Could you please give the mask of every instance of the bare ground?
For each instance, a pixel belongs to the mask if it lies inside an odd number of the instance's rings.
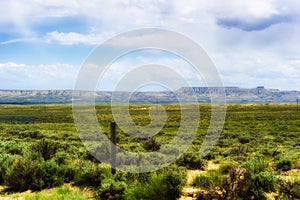
[[[181,197],[177,200],[196,200],[197,193],[202,190],[198,189],[200,188],[193,187],[192,184],[191,186],[193,178],[200,174],[206,173],[207,171],[212,170],[217,170],[219,167],[219,165],[212,162],[213,161],[208,161],[208,164],[206,169],[204,170],[188,170],[187,173],[187,182],[185,187],[183,188]]]

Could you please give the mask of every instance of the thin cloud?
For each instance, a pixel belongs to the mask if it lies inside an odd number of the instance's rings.
[[[0,42],[0,45],[4,45],[14,43],[24,41],[21,39],[15,39],[11,40]]]
[[[16,43],[23,42],[32,42],[41,41],[37,38],[17,38],[15,39],[9,40],[1,42],[0,41],[0,45],[4,45]]]

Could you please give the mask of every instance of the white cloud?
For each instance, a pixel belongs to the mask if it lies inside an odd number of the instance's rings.
[[[0,63],[0,88],[11,89],[73,89],[78,69],[78,67],[67,64],[58,63],[49,65],[32,65],[20,64],[12,62],[8,62],[6,63]]]
[[[213,29],[219,25],[215,23],[223,19],[222,23],[234,20],[249,26],[274,23],[271,18],[276,17],[277,21],[280,20],[279,16],[289,16],[298,15],[299,5],[293,1],[288,1],[285,4],[277,0],[260,0],[242,1],[238,0],[224,1],[216,0],[208,1],[204,0],[174,1],[161,0],[159,1],[140,1],[134,0],[114,1],[116,0],[108,1],[94,0],[87,2],[83,0],[67,1],[69,0],[42,0],[12,1],[2,1],[0,4],[0,10],[2,14],[0,18],[0,23],[11,23],[18,27],[17,30],[30,33],[34,32],[32,25],[37,22],[45,20],[51,20],[68,16],[77,16],[89,23],[93,26],[99,28],[98,35],[103,32],[117,33],[141,27],[156,26],[182,31],[187,34],[194,34],[199,28],[208,29],[210,33],[214,31]],[[194,30],[186,31],[188,24],[190,24]],[[81,44],[83,39],[77,35],[77,38]],[[84,37],[93,37],[88,34]],[[207,37],[207,35],[203,36],[200,37]],[[229,26],[227,22],[226,26]]]
[[[217,0],[212,3],[217,7],[217,11],[220,17],[227,17],[229,16],[233,18],[242,18],[245,20],[250,20],[254,18],[256,19],[259,18],[266,18],[271,16],[275,14],[279,14],[280,12],[276,5],[275,1],[269,0],[257,0],[247,1],[233,0],[221,3],[221,2]]]
[[[158,80],[162,83],[168,80],[173,87],[177,80],[174,78],[176,75],[181,77],[181,80],[184,80],[186,85],[180,85],[183,86],[187,86],[187,84],[194,86],[200,85],[205,86],[204,82],[200,74],[188,63],[184,60],[174,55],[165,53],[158,50],[148,50],[144,51],[139,51],[128,54],[122,57],[113,63],[109,66],[107,68],[98,86],[98,90],[112,90],[124,77],[126,80],[126,76],[130,76],[135,85],[141,78],[148,81],[151,80]],[[153,70],[152,67],[157,69],[157,74],[153,73],[150,76],[151,72],[147,77],[143,75],[149,71],[146,70]],[[183,82],[178,80],[178,84]],[[124,87],[128,85],[123,83]],[[135,75],[140,72],[139,76]],[[159,69],[161,65],[161,71]],[[168,69],[170,73],[167,73]]]
[[[211,56],[224,77],[224,82],[229,85],[253,86],[264,83],[268,86],[292,88],[297,89],[299,82],[300,67],[298,63],[299,59],[290,60],[290,57],[299,56],[300,30],[300,4],[293,0],[253,0],[249,1],[233,0],[229,1],[213,0],[195,0],[179,1],[157,0],[153,1],[143,0],[102,1],[98,0],[76,0],[72,1],[66,0],[9,0],[0,2],[0,26],[7,27],[4,31],[20,33],[23,37],[16,39],[10,38],[5,41],[0,42],[0,45],[15,43],[20,41],[39,42],[45,42],[66,45],[74,45],[78,44],[97,45],[118,33],[134,29],[154,26],[173,30],[184,34],[196,41],[205,48],[209,56]],[[64,32],[56,27],[44,34],[35,28],[36,23],[41,24],[58,19],[62,19],[75,15],[90,27],[88,31],[69,30]],[[36,78],[38,70],[26,65],[17,67],[17,73],[20,77],[21,71],[32,69],[26,76],[28,81],[31,72]],[[9,72],[6,79],[1,73],[1,86],[7,81],[13,85],[14,73],[6,67],[4,71]],[[155,37],[140,37],[140,41],[146,41],[155,43]],[[47,74],[44,70],[48,64],[44,66],[34,66],[42,69],[40,73]],[[124,44],[130,44],[130,40],[123,40]],[[64,74],[62,70],[55,72]],[[130,61],[128,65],[134,63]],[[159,62],[165,62],[158,59]]]
[[[272,53],[262,50],[258,50],[254,51],[240,52],[231,53],[233,52],[227,53],[219,54],[213,57],[214,60],[219,69],[220,73],[223,77],[224,85],[247,87],[255,87],[258,85],[263,85],[268,88],[287,89],[299,89],[300,81],[300,65],[297,59],[289,59],[284,57],[280,57],[276,54]]]
[[[104,34],[95,34],[93,33],[85,35],[86,34],[81,34],[73,32],[65,33],[58,32],[56,31],[52,31],[54,32],[47,33],[47,34],[45,37],[45,41],[49,43],[53,42],[57,42],[64,45],[84,44],[93,45],[101,44],[105,39],[106,37],[102,35],[106,35]]]

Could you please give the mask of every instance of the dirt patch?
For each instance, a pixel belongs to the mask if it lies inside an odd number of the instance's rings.
[[[186,186],[183,188],[181,198],[180,196],[179,200],[195,200],[196,198],[196,196],[199,190],[199,188],[193,187],[191,185],[192,181],[194,177],[200,174],[205,173],[205,171],[201,170],[187,170],[187,179]]]
[[[200,188],[194,187],[191,185],[194,178],[195,177],[198,175],[206,173],[208,171],[214,170],[218,170],[219,168],[219,164],[215,164],[214,162],[210,161],[209,160],[207,165],[206,170],[187,170],[187,182],[185,187],[183,188],[181,198],[180,196],[179,200],[196,200],[197,193],[202,190]]]

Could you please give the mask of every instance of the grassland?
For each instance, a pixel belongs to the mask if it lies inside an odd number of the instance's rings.
[[[182,189],[186,183],[186,170],[201,170],[205,172],[196,176],[190,185],[198,190],[194,198],[203,199],[262,199],[266,198],[293,199],[300,198],[300,114],[295,105],[285,104],[227,105],[227,115],[222,133],[216,145],[210,153],[202,159],[198,157],[199,150],[207,131],[210,122],[211,108],[209,104],[201,104],[199,108],[201,115],[196,137],[186,153],[175,163],[170,166],[155,172],[143,174],[134,174],[119,172],[112,176],[109,166],[99,162],[87,152],[80,140],[74,124],[71,106],[65,105],[0,105],[0,185],[2,185],[2,195],[11,195],[28,190],[36,193],[24,197],[31,200],[33,195],[42,196],[45,189],[58,187],[57,191],[51,199],[55,198],[60,199],[60,192],[65,192],[67,196],[73,194],[62,185],[67,184],[81,188],[89,188],[95,199],[175,199],[179,197]],[[180,106],[176,104],[164,105],[167,112],[167,120],[165,126],[153,137],[146,140],[140,140],[117,129],[118,145],[124,149],[134,152],[146,152],[161,148],[174,138],[180,126]],[[150,105],[134,104],[130,106],[130,113],[134,122],[142,126],[150,123],[149,113]],[[110,123],[113,119],[110,106],[105,104],[98,104],[96,108],[97,117],[102,128],[108,135]],[[219,166],[215,169],[208,169],[208,162]],[[83,194],[76,194],[81,198],[85,198]]]

